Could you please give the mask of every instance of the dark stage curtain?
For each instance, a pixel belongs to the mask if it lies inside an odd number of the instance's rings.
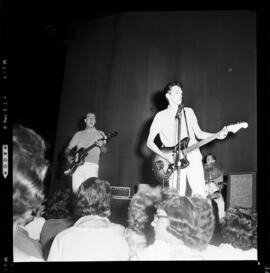
[[[169,11],[165,12],[129,12],[105,17],[71,25],[62,96],[54,154],[51,190],[66,183],[66,178],[61,177],[61,157],[64,149],[75,132],[82,129],[81,118],[88,111],[95,111],[97,115],[97,128],[108,133],[115,130],[119,133],[117,137],[111,140],[108,153],[102,157],[100,164],[100,176],[114,185],[132,187],[140,183],[155,184],[151,169],[151,154],[145,144],[150,124],[156,112],[166,107],[166,103],[160,92],[167,83],[173,81],[181,81],[184,86],[183,104],[193,108],[202,129],[214,133],[226,125],[242,121],[247,121],[250,127],[229,135],[226,140],[213,142],[201,148],[202,153],[212,152],[216,155],[219,162],[227,172],[257,170],[257,137],[256,42],[256,13],[252,11]]]

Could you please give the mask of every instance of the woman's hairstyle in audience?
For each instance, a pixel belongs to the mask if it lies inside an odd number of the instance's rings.
[[[128,212],[128,227],[132,230],[138,233],[144,233],[148,219],[147,205],[147,201],[144,195],[139,194],[135,194],[132,198],[129,205]]]
[[[73,199],[72,201],[73,195],[71,189],[67,188],[65,190],[61,189],[57,191],[53,194],[51,198],[47,199],[44,203],[44,211],[42,216],[46,219],[56,219],[67,218],[72,217],[73,213],[72,207],[73,203]]]
[[[161,199],[159,187],[153,188],[147,185],[139,187],[138,191],[132,198],[129,205],[128,212],[128,227],[132,230],[138,233],[143,234],[151,223],[151,216],[155,215],[156,208]]]
[[[111,193],[110,186],[109,182],[99,179],[95,177],[91,177],[82,183],[79,188],[77,194],[75,209],[75,215],[79,217],[90,215],[98,215],[104,217],[110,216],[110,207]]]
[[[249,209],[239,208],[241,207],[232,208],[228,209],[224,218],[224,222],[222,223],[222,227],[221,232],[224,242],[225,243],[230,243],[233,247],[238,248],[244,250],[248,250],[252,248],[257,248],[257,214],[253,212]]]
[[[43,181],[49,165],[48,161],[45,158],[46,144],[42,137],[32,130],[23,126],[15,123],[13,126],[13,222],[15,222],[19,219],[23,219],[26,213],[37,212],[42,208],[42,202],[44,198],[43,187],[44,189]]]
[[[185,245],[189,247],[201,250],[206,248],[213,235],[215,223],[212,207],[208,200],[200,196],[194,196],[190,197],[183,196],[179,196],[176,191],[170,189],[163,192],[163,200],[160,204],[158,208],[164,210],[167,214],[169,220],[169,224],[167,228],[168,232],[184,242]]]

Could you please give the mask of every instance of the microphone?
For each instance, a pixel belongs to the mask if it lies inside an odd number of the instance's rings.
[[[184,107],[184,104],[179,104],[177,112],[175,117],[178,118],[180,117],[181,112]]]

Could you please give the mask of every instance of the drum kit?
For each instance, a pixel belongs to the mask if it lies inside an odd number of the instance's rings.
[[[224,172],[216,163],[213,163],[209,164],[205,164],[203,165],[204,169],[204,173],[206,184],[206,191],[208,198],[213,199],[218,198],[222,188],[222,186],[224,183],[223,176]]]

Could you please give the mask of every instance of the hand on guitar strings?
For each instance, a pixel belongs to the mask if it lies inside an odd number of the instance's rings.
[[[163,158],[168,161],[169,164],[174,164],[174,160],[175,162],[173,152],[172,154],[164,155]]]

